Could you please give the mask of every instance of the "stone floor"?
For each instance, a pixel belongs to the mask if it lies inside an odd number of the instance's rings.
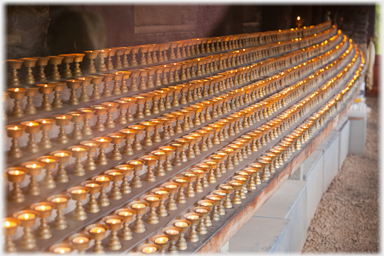
[[[301,253],[346,253],[379,252],[379,224],[379,164],[378,160],[379,146],[379,99],[375,97],[367,97],[367,104],[371,111],[368,116],[365,152],[364,156],[349,154],[347,157],[341,169],[323,196],[308,230],[306,242]]]

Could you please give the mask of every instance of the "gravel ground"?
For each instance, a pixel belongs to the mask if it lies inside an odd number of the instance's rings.
[[[379,252],[379,242],[380,238],[379,233],[379,170],[378,153],[379,139],[379,102],[378,98],[368,97],[366,103],[372,109],[368,116],[366,144],[364,156],[349,154],[346,159],[341,169],[323,196],[319,204],[313,219],[308,230],[306,242],[301,253],[348,253]]]

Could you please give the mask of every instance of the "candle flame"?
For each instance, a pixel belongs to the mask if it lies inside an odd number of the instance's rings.
[[[100,233],[101,233],[101,229],[99,229],[95,232]]]
[[[297,16],[297,20],[299,21],[301,19],[300,16]]]
[[[42,210],[44,211],[45,210],[45,206],[42,206],[41,209]]]
[[[16,175],[20,174],[20,172],[16,170],[15,172],[15,176]]]
[[[10,226],[10,222],[8,221],[6,221],[5,224],[6,227],[9,227]]]
[[[29,214],[24,214],[24,219],[29,219]]]

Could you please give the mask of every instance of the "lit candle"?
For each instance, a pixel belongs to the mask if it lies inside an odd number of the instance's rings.
[[[157,201],[161,200],[157,197],[148,197],[144,199],[147,199],[145,200],[152,201]]]
[[[100,233],[105,232],[105,229],[101,227],[95,227],[91,229],[88,231],[91,233]]]
[[[168,194],[168,192],[164,190],[158,190],[160,191],[156,191],[155,194],[159,194],[160,195],[164,194]]]
[[[120,170],[127,170],[132,169],[128,166],[122,165],[114,167]]]
[[[137,209],[144,208],[147,206],[145,204],[139,203],[135,203],[137,204],[133,204],[132,207],[132,208]]]
[[[49,158],[46,158],[42,159],[39,161],[47,163],[51,162],[55,162],[56,160],[57,159]]]
[[[35,169],[36,168],[41,167],[41,165],[33,164],[29,164],[25,166],[27,168],[31,168]]]
[[[178,186],[174,185],[167,185],[166,188],[176,188]]]
[[[187,216],[186,217],[186,218],[191,220],[195,220],[201,218],[199,217],[201,216],[192,214]]]
[[[17,126],[13,126],[15,127],[9,127],[6,129],[11,130],[17,130],[20,128]]]
[[[98,181],[103,181],[101,182],[105,181],[109,181],[111,179],[109,177],[103,176],[98,176],[100,177],[96,177],[95,180]]]
[[[66,198],[55,198],[50,201],[54,203],[66,202],[69,200]]]
[[[17,223],[12,221],[5,221],[4,226],[5,228],[9,228],[14,227],[18,224]]]
[[[203,206],[210,206],[213,204],[209,202],[201,202],[203,203],[199,203]]]
[[[119,212],[119,214],[117,215],[122,216],[130,216],[134,214],[131,212],[125,211],[127,212]]]
[[[14,170],[12,170],[8,172],[8,174],[13,175],[20,175],[24,174],[24,171]]]
[[[167,237],[158,237],[160,238],[156,238],[154,242],[158,244],[163,244],[169,241],[169,238]]]
[[[188,225],[189,224],[183,221],[178,221],[177,223],[176,221],[174,225],[177,227],[187,227]]]
[[[80,244],[85,243],[89,241],[89,238],[85,237],[76,237],[71,241],[74,243],[78,243]]]
[[[200,208],[201,209],[196,209],[195,211],[199,213],[204,213],[208,212],[208,210]]]
[[[61,248],[57,248],[52,251],[55,253],[57,253],[62,254],[67,253],[71,251],[71,248],[67,247],[59,247]]]
[[[173,229],[169,229],[165,231],[165,233],[171,235],[175,235],[181,233],[177,230]]]
[[[83,145],[91,147],[92,146],[96,146],[97,144],[93,142],[89,141],[90,142],[83,143]]]
[[[85,148],[77,147],[76,148],[72,148],[72,151],[85,151]]]
[[[27,124],[26,125],[31,127],[33,126],[37,126],[40,124],[36,122],[30,122]]]
[[[78,189],[80,190],[74,190],[70,192],[73,194],[80,194],[88,192],[86,190]]]
[[[17,217],[18,219],[23,220],[33,219],[35,218],[35,214],[31,213],[24,213],[26,214],[22,214]]]
[[[157,251],[157,247],[151,246],[150,247],[146,247],[142,249],[142,253],[151,253]]]
[[[35,210],[38,211],[47,211],[52,209],[52,207],[50,206],[38,205],[40,206],[35,207]]]
[[[121,220],[119,219],[110,219],[105,222],[109,224],[114,224],[121,223]]]
[[[185,179],[179,178],[174,180],[177,182],[184,183],[188,181]],[[169,185],[172,186],[174,185]]]
[[[241,175],[243,175],[248,176],[249,174],[249,173],[242,171],[237,172]]]
[[[84,186],[88,187],[99,187],[100,185],[96,183],[89,183]]]
[[[68,156],[68,153],[62,152],[60,153],[55,153],[54,156],[59,157],[63,157]]]
[[[114,172],[109,172],[108,175],[117,176],[115,175],[119,175],[122,173],[118,172],[112,171]]]

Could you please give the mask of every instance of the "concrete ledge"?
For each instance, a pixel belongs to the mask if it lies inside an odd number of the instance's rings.
[[[350,122],[348,119],[340,129],[339,136],[339,161],[338,168],[341,169],[344,162],[348,154],[349,148],[350,127]]]
[[[363,155],[365,148],[366,133],[367,119],[367,107],[365,103],[360,103],[358,104],[354,104],[348,112],[348,116],[350,121],[350,127],[349,148],[349,152],[354,154]]]
[[[317,206],[321,199],[323,194],[323,177],[324,159],[322,150],[315,150],[310,156],[303,164],[303,171],[304,173],[303,178],[305,182],[306,180],[307,194],[307,228],[309,227],[311,220],[316,212]]]
[[[306,182],[293,180],[287,180],[275,193],[255,214],[247,224],[243,226],[229,242],[229,252],[240,252],[244,253],[259,252],[300,252],[305,241],[307,228],[306,220],[307,218],[307,204]]]
[[[271,251],[290,252],[300,252],[305,242],[307,230],[307,200],[306,181],[287,180],[265,204],[253,216],[274,218],[289,219],[290,221],[284,233],[284,236],[281,236],[278,242],[273,247]]]
[[[279,243],[281,237],[284,237],[285,230],[290,222],[290,220],[278,218],[274,218],[260,217],[253,216],[247,223],[247,225],[245,225],[232,237],[229,242],[229,253],[266,253],[271,252],[274,246],[273,252],[282,252],[284,251],[277,251],[281,248],[277,248],[273,245]]]
[[[337,131],[333,130],[319,146],[316,150],[322,150],[324,155],[323,159],[324,165],[323,170],[323,189],[322,193],[324,193],[328,188],[330,184],[336,175],[338,171],[339,152],[339,134]]]

